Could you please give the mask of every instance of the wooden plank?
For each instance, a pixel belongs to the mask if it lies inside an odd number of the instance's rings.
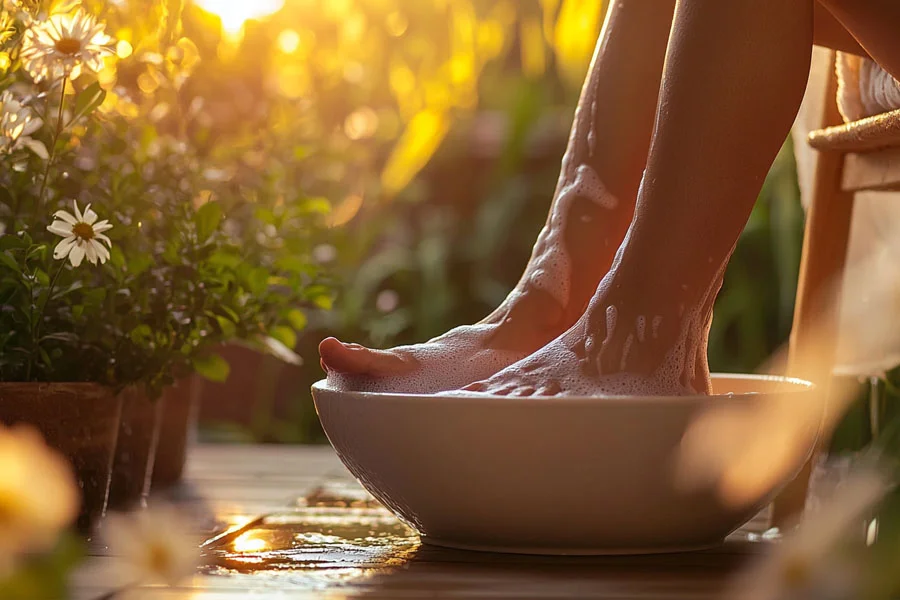
[[[827,394],[832,373],[819,360],[809,364],[809,350],[816,346],[817,355],[823,357],[835,355],[838,323],[831,295],[835,283],[839,282],[845,265],[854,197],[853,193],[844,191],[841,186],[844,154],[830,149],[819,154],[814,175],[810,205],[807,211],[796,299],[789,348],[787,374],[817,383],[822,393]],[[772,512],[772,525],[783,528],[793,523],[804,510],[812,464],[815,459],[815,452],[795,479],[786,486],[775,500]],[[823,127],[840,122],[841,118],[836,105],[837,78],[833,69],[823,91],[826,100],[821,117]]]
[[[900,190],[900,146],[871,153],[853,153],[845,155],[842,187],[846,191],[895,191]]]
[[[372,500],[343,468],[330,448],[320,447],[198,446],[191,451],[185,484],[169,493],[152,497],[150,503],[171,499],[195,516],[198,533],[211,534],[214,522],[227,522],[238,516],[249,517],[261,510],[281,512],[268,523],[247,532],[245,537],[263,541],[264,549],[248,549],[235,541],[212,552],[203,571],[177,589],[139,587],[140,597],[161,600],[212,599],[358,597],[399,600],[440,597],[451,599],[494,598],[646,598],[709,599],[720,597],[732,574],[766,547],[751,540],[764,526],[767,518],[763,514],[731,536],[723,547],[703,552],[635,557],[553,557],[474,553],[433,547],[423,544],[416,534]],[[73,580],[76,600],[89,600],[114,589],[116,558],[97,545],[87,563],[77,571]]]

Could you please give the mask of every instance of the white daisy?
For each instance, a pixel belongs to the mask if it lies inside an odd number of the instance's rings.
[[[117,558],[116,573],[122,584],[162,584],[172,586],[193,575],[200,561],[199,539],[195,536],[190,523],[172,507],[156,506],[129,514],[114,514],[107,516],[102,535],[112,555]]]
[[[82,66],[98,73],[103,67],[103,55],[113,54],[112,44],[113,39],[105,34],[105,26],[80,8],[72,14],[55,14],[33,25],[25,33],[21,54],[23,65],[35,81],[39,82],[46,78],[59,78],[63,76],[75,79],[81,74]]]
[[[46,445],[36,430],[25,426],[5,427],[0,424],[0,533],[0,575],[8,573],[19,559],[29,554],[47,550],[56,542],[61,531],[72,524],[77,514],[79,503],[79,491],[71,468],[64,458]]]
[[[53,214],[56,220],[47,228],[50,232],[65,238],[54,248],[54,258],[61,259],[68,257],[73,267],[78,267],[85,257],[93,264],[97,264],[98,260],[102,265],[110,256],[109,250],[101,242],[105,242],[107,246],[111,248],[111,240],[102,233],[114,227],[106,219],[97,223],[98,215],[87,205],[83,214],[79,209],[77,201],[73,201],[74,207],[74,214],[64,210],[60,210]]]
[[[10,90],[0,93],[0,152],[9,153],[26,146],[42,158],[47,159],[48,155],[46,148],[40,141],[34,140],[30,136],[42,127],[42,120],[34,115],[32,109],[21,102]]]

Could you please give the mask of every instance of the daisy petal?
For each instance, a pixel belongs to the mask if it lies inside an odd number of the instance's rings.
[[[101,233],[106,231],[112,228],[114,226],[107,220],[103,220],[93,225],[93,229],[95,233]]]
[[[75,215],[76,220],[80,222],[84,220],[83,217],[82,213],[79,208],[76,200],[73,200]],[[89,209],[90,208],[90,204],[88,204],[87,208]]]
[[[98,217],[97,213],[90,209],[90,203],[85,209],[83,215],[84,222],[90,225],[92,225],[97,221]]]
[[[95,246],[95,242],[89,241],[83,244],[85,255],[88,261],[92,264],[97,265],[98,258]]]
[[[91,244],[98,257],[101,264],[104,264],[110,257],[110,253],[108,249],[97,241],[92,239]]]
[[[53,255],[55,259],[61,259],[66,257],[75,244],[75,240],[74,236],[72,237],[68,237],[62,240],[58,243],[54,249]]]
[[[81,246],[76,244],[71,250],[68,256],[72,266],[77,268],[81,263],[85,255],[85,251]]]
[[[63,221],[57,220],[47,227],[47,230],[57,235],[64,237],[71,236],[73,233],[73,226],[68,223]]]
[[[53,215],[54,217],[62,220],[74,226],[78,221],[75,216],[64,210],[57,210]]]
[[[95,239],[104,241],[107,245],[111,247],[111,242],[109,238],[106,235],[98,233],[95,233]]]

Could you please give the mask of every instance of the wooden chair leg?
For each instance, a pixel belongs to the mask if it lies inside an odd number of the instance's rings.
[[[845,264],[853,204],[853,193],[842,191],[843,154],[838,152],[821,152],[818,157],[811,189],[812,198],[807,213],[792,330],[789,345],[788,374],[814,381],[826,394],[831,372],[802,372],[809,368],[800,360],[809,344],[817,344],[816,351],[819,356],[833,356],[836,347],[837,315],[826,303],[835,283],[842,274]],[[789,484],[775,500],[771,515],[772,526],[784,527],[798,518],[804,509],[814,455],[794,481]],[[836,77],[832,74],[827,85],[822,127],[840,122],[835,99],[837,87]],[[830,347],[822,348],[822,340],[826,340]]]

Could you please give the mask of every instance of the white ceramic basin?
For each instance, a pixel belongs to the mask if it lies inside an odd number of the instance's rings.
[[[311,388],[322,426],[342,461],[364,487],[399,517],[417,529],[426,543],[475,550],[549,554],[601,554],[679,551],[714,546],[766,506],[778,489],[798,471],[811,451],[816,432],[808,436],[810,447],[783,476],[738,505],[724,503],[712,487],[686,490],[674,483],[676,455],[687,425],[704,410],[720,402],[752,404],[787,388],[799,402],[810,399],[811,384],[797,380],[749,375],[717,375],[712,378],[716,395],[675,397],[518,398],[483,396],[436,396],[334,391],[321,380]]]

